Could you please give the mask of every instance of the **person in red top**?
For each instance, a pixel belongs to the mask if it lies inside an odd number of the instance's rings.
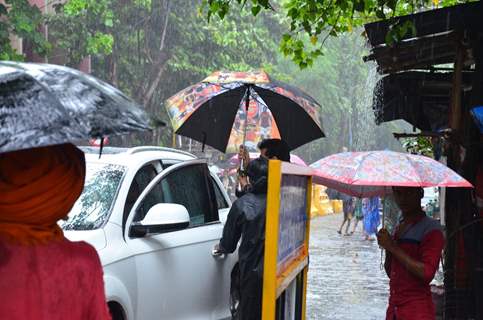
[[[385,269],[390,281],[390,291],[389,304],[386,315],[386,320],[430,320],[435,319],[435,312],[430,289],[430,284],[438,267],[445,241],[439,222],[426,216],[425,212],[421,208],[421,199],[424,193],[422,188],[412,187],[393,187],[394,198],[402,212],[402,220],[396,228],[392,237],[386,229],[381,229],[377,236],[379,245],[386,250]]]
[[[83,189],[86,169],[83,152],[71,144],[63,144],[0,154],[0,319],[19,320],[107,320],[111,319],[105,297],[102,266],[95,249],[85,242],[72,242],[66,239],[57,221],[66,217]]]

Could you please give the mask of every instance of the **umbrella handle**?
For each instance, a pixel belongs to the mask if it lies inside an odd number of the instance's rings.
[[[100,140],[100,144],[99,155],[99,160],[101,157],[104,145],[104,138],[101,134]]]
[[[207,139],[207,135],[205,131],[202,132],[203,137],[202,142],[202,151],[204,154],[206,141]]]
[[[385,228],[385,201],[386,203],[384,196],[382,199],[382,228]]]
[[[381,248],[380,251],[381,249],[380,265],[380,269],[383,270],[384,270],[384,259],[385,261],[384,253],[384,249]]]
[[[383,196],[382,199],[382,228],[385,228],[385,200]],[[384,250],[381,246],[380,251],[381,249],[380,264],[380,269],[383,270],[384,268]]]
[[[243,154],[240,160],[240,166],[238,170],[238,174],[241,176],[246,176],[247,174],[245,168],[245,167],[247,164],[245,160],[245,156],[246,150],[244,144],[243,146]]]

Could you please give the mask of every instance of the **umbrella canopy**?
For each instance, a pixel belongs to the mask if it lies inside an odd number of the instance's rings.
[[[303,166],[307,166],[307,165],[303,159],[302,159],[298,156],[294,154],[290,154],[290,161],[291,163]],[[239,165],[239,161],[237,153],[230,158],[230,165],[234,166],[238,166]],[[260,155],[260,153],[251,152],[249,153],[250,159],[255,159],[259,157]]]
[[[79,71],[66,67],[46,64],[20,63],[0,61],[0,153],[23,149],[64,143],[77,140],[102,137],[149,129],[148,117],[137,104],[115,88],[93,77]]]
[[[382,196],[392,192],[391,186],[432,187],[472,187],[471,184],[452,170],[440,163],[428,157],[390,151],[371,151],[367,152],[349,152],[334,154],[309,165],[315,169],[314,182],[354,196],[361,197]]]
[[[204,80],[185,89],[168,99],[166,105],[175,133],[186,136],[225,152],[231,140],[232,152],[236,152],[237,146],[247,140],[252,142],[251,149],[255,149],[257,141],[270,137],[284,139],[291,150],[308,142],[324,136],[318,114],[319,104],[311,97],[293,86],[273,80],[264,71],[244,72],[227,72],[217,71]]]

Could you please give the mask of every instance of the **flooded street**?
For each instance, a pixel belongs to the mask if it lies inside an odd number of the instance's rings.
[[[337,233],[342,218],[341,214],[314,218],[311,223],[310,256],[310,261],[307,298],[307,319],[318,319],[337,320],[356,319],[361,320],[384,319],[388,293],[388,280],[384,272],[380,269],[381,254],[376,241],[367,241],[363,239],[361,222],[353,236],[342,236]]]

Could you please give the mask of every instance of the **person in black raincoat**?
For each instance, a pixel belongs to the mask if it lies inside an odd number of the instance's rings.
[[[238,242],[241,236],[241,243],[238,253],[239,257],[240,281],[240,303],[238,313],[238,319],[246,320],[249,319],[261,319],[261,307],[263,283],[263,264],[265,233],[265,222],[267,183],[268,169],[268,160],[262,156],[248,163],[247,174],[251,184],[251,188],[242,196],[234,202],[228,216],[218,248],[223,253],[232,253],[236,250]]]

